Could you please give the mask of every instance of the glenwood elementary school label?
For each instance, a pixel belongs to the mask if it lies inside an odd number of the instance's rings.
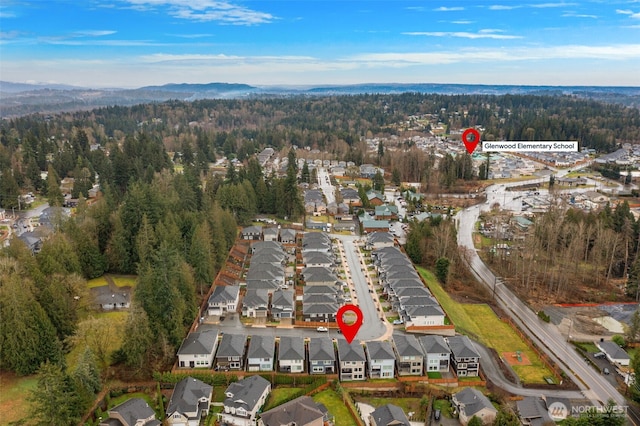
[[[494,141],[482,141],[482,151],[485,152],[546,152],[550,153],[557,152],[578,152],[578,141]]]

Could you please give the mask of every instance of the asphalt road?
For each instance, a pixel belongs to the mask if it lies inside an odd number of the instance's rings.
[[[327,205],[335,201],[335,188],[331,183],[329,174],[326,169],[321,167],[317,169],[317,174],[318,184],[324,195],[326,199]]]
[[[369,293],[369,286],[363,270],[363,266],[360,262],[360,258],[357,252],[357,248],[354,242],[356,237],[343,235],[337,236],[341,241],[344,248],[345,256],[353,284],[357,297],[357,304],[363,313],[363,324],[356,337],[357,339],[367,341],[378,339],[386,333],[387,329],[385,323],[380,318],[382,313],[378,311],[372,297],[373,295]]]
[[[532,340],[547,352],[558,364],[562,366],[567,374],[582,390],[585,396],[595,404],[600,405],[609,399],[613,399],[615,403],[622,406],[626,404],[624,397],[605,379],[591,368],[565,339],[555,325],[542,322],[537,315],[507,288],[499,282],[491,271],[481,259],[474,248],[472,234],[474,225],[478,218],[480,211],[487,211],[493,203],[502,201],[501,205],[508,205],[517,194],[506,193],[506,185],[497,185],[487,188],[488,201],[480,206],[474,206],[459,212],[456,218],[458,226],[458,244],[469,249],[469,261],[472,272],[487,288],[493,292],[500,307],[530,336]],[[522,185],[523,181],[516,184]]]

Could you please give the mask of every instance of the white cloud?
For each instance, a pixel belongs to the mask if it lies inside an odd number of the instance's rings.
[[[490,10],[498,10],[496,11],[505,10],[511,10],[516,9],[521,7],[523,6],[515,5],[492,5],[487,8]]]
[[[465,25],[474,23],[476,21],[464,20],[457,20],[453,21],[450,21],[451,24],[454,24]]]
[[[464,9],[464,7],[448,7],[442,6],[440,7],[432,10],[435,11],[439,12],[458,11],[463,11]]]
[[[454,37],[458,38],[479,39],[500,39],[504,40],[509,39],[518,39],[522,38],[521,36],[498,34],[493,33],[498,30],[481,30],[477,33],[465,32],[403,32],[402,35],[418,36],[441,37]]]
[[[164,6],[169,8],[169,14],[177,18],[200,22],[209,22],[214,21],[225,24],[238,25],[253,25],[269,23],[277,19],[272,14],[251,9],[247,7],[234,4],[227,1],[205,0],[122,0],[136,10],[145,11],[159,7]]]
[[[97,37],[111,35],[117,33],[117,31],[109,30],[82,30],[80,31],[76,31],[72,34],[79,36]]]
[[[568,17],[585,18],[597,19],[598,17],[597,15],[583,14],[569,13],[565,13],[560,16],[564,17]]]
[[[206,38],[215,36],[212,34],[206,33],[203,33],[199,34],[165,34],[168,36],[182,38],[189,39]]]
[[[640,12],[636,13],[634,13],[631,15],[630,16],[631,18],[636,19],[640,19]]]
[[[620,9],[616,9],[616,11],[615,11],[617,14],[632,15],[634,12],[630,10],[626,9],[624,10]]]
[[[551,8],[566,7],[575,6],[578,4],[574,3],[557,2],[553,3],[545,3],[531,4],[528,6],[535,8]]]

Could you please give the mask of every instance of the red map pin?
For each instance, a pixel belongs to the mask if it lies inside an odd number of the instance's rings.
[[[462,135],[462,140],[468,153],[472,154],[478,145],[480,141],[480,133],[475,129],[471,128],[464,131]]]
[[[363,314],[359,307],[353,304],[349,304],[341,307],[338,311],[336,315],[336,319],[341,331],[345,338],[348,343],[351,343],[357,334],[363,322]],[[356,321],[352,324],[348,324],[344,322],[343,315],[347,312],[351,312],[355,313],[356,317]]]

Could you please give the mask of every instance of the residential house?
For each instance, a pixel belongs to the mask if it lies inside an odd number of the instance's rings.
[[[399,376],[414,375],[418,375],[419,376],[423,374],[423,363],[424,353],[417,338],[412,335],[396,334],[398,335],[393,335],[393,341],[396,358],[396,363],[398,374]]]
[[[366,245],[368,249],[375,250],[385,247],[393,247],[395,244],[395,240],[392,234],[388,232],[373,232],[368,236]]]
[[[334,285],[338,280],[337,276],[328,268],[324,267],[307,267],[302,270],[301,274],[306,286],[323,285]]]
[[[280,372],[291,373],[300,373],[304,372],[305,350],[304,345],[304,341],[302,337],[292,337],[285,336],[280,337],[278,349],[278,369]]]
[[[42,247],[43,241],[41,237],[36,232],[32,232],[24,232],[18,237],[27,247],[33,254],[39,253]]]
[[[329,269],[334,266],[334,262],[332,257],[329,253],[323,252],[306,252],[303,256],[303,264],[308,268],[312,267],[315,268],[324,268]]]
[[[130,307],[131,295],[131,287],[113,289],[108,285],[104,285],[97,287],[91,288],[90,291],[94,304],[98,309],[107,310],[127,309]]]
[[[385,220],[363,220],[362,223],[364,233],[381,232],[388,232],[390,228],[389,221]]]
[[[279,233],[279,228],[277,227],[268,227],[263,229],[263,237],[264,241],[278,241]]]
[[[361,200],[357,190],[353,188],[344,188],[340,190],[342,197],[343,201],[346,205],[357,206],[361,206]]]
[[[275,356],[275,338],[272,336],[267,336],[253,335],[250,340],[247,352],[247,371],[253,372],[254,371],[273,371],[274,360]]]
[[[333,342],[329,337],[312,337],[309,342],[308,352],[309,368],[309,374],[335,374],[335,363],[336,359]]]
[[[366,344],[366,353],[368,364],[368,375],[370,379],[383,378],[393,378],[395,375],[395,363],[396,359],[390,342],[384,341],[371,341]]]
[[[338,339],[338,356],[340,381],[366,380],[365,372],[366,362],[365,352],[361,344],[356,341],[349,344],[345,339]]]
[[[249,226],[242,229],[240,233],[240,238],[244,240],[251,240],[255,241],[263,239],[263,231],[261,226],[253,225],[254,226]]]
[[[116,406],[107,411],[108,417],[106,420],[100,422],[100,426],[160,426],[162,423],[156,419],[155,411],[151,408],[145,400],[141,398],[131,398]]]
[[[166,411],[167,424],[174,426],[199,426],[201,419],[206,418],[209,413],[210,405],[213,391],[213,387],[197,379],[191,377],[187,377],[178,382],[175,386]]]
[[[391,404],[386,404],[375,409],[369,416],[369,426],[411,426],[411,424],[403,410],[398,406]]]
[[[384,204],[384,197],[382,193],[375,191],[371,190],[366,193],[368,199],[371,206],[379,206],[383,204]]]
[[[290,401],[289,401],[261,414],[258,425],[263,426],[323,426],[325,422],[329,423],[329,415],[327,409],[323,404],[315,402],[310,396],[302,396]]]
[[[178,361],[179,368],[211,368],[213,364],[213,360],[218,341],[218,332],[215,330],[206,330],[202,331],[196,331],[189,333],[182,343],[177,353]]]
[[[212,316],[214,315],[223,316],[227,313],[232,313],[237,311],[239,299],[239,286],[216,286],[208,301],[208,315]]]
[[[242,370],[244,366],[244,358],[247,336],[243,334],[224,334],[218,346],[217,352],[215,356],[215,370]]]
[[[295,309],[294,294],[293,290],[285,290],[279,289],[274,292],[272,296],[271,307],[271,315],[274,320],[293,318],[295,317]]]
[[[282,228],[280,231],[280,236],[279,236],[281,244],[295,244],[296,240],[296,234],[297,232],[295,230],[286,228]]]
[[[448,372],[449,370],[451,355],[451,351],[446,341],[442,336],[432,335],[420,336],[419,341],[423,351],[425,362],[425,372]]]
[[[521,423],[526,426],[539,426],[556,424],[550,415],[545,402],[541,397],[531,396],[526,396],[521,400],[516,401],[517,410]]]
[[[264,404],[271,390],[271,386],[270,382],[258,375],[253,375],[240,380],[228,386],[225,392],[226,398],[224,402],[223,412],[219,414],[220,423],[236,426],[255,426],[257,423],[257,416],[259,411]]]
[[[439,305],[435,304],[430,305],[410,306],[404,309],[407,324],[413,326],[418,326],[422,327],[429,326],[441,326],[445,324],[445,314]],[[413,299],[426,299],[423,297],[416,297]]]
[[[466,336],[452,336],[445,339],[451,351],[451,364],[459,377],[470,376],[478,376],[480,367],[480,356],[475,349],[470,339]]]
[[[266,318],[268,315],[269,300],[268,289],[258,289],[252,288],[247,290],[242,302],[242,315],[246,317],[255,318]]]
[[[466,426],[473,417],[478,417],[484,425],[489,425],[493,423],[497,414],[497,410],[488,398],[475,388],[467,387],[461,391],[452,395],[452,403],[458,413],[460,423]]]
[[[376,220],[396,220],[398,217],[398,207],[395,205],[382,205],[378,206],[375,206],[374,214]]]
[[[600,342],[596,342],[596,346],[604,353],[606,357],[612,364],[620,366],[630,366],[630,358],[627,352],[622,349],[619,345],[614,342],[610,341],[602,341]]]

